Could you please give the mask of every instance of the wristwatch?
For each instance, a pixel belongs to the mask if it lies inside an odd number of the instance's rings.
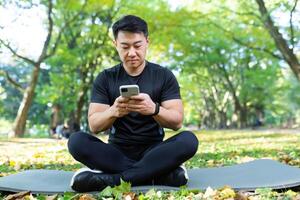
[[[158,114],[160,110],[160,104],[156,102],[155,105],[155,112],[150,116],[154,116]]]

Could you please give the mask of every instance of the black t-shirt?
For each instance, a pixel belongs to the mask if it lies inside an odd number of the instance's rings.
[[[121,64],[105,70],[99,74],[94,82],[91,98],[91,103],[96,103],[107,104],[111,106],[113,105],[116,98],[120,96],[119,89],[120,85],[138,84],[141,93],[147,93],[153,101],[160,103],[168,100],[181,98],[178,82],[172,72],[168,69],[153,63],[146,62],[146,66],[141,74],[137,76],[129,76]],[[150,144],[163,140],[164,134],[163,128],[150,116],[146,116],[135,112],[130,112],[129,114],[116,120],[110,130],[109,142],[119,144]]]

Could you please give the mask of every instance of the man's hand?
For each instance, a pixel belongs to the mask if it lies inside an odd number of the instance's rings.
[[[139,95],[131,96],[129,101],[128,102],[126,106],[127,106],[127,110],[130,112],[137,112],[143,115],[150,115],[154,113],[155,111],[155,104],[151,99],[149,95],[145,93],[140,93]]]
[[[126,97],[119,96],[115,101],[113,105],[109,108],[112,113],[113,116],[118,118],[122,117],[126,115],[130,112],[127,108],[128,106],[129,98],[124,98]]]

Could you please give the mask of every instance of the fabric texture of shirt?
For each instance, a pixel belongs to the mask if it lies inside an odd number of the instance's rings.
[[[142,73],[137,76],[130,76],[125,70],[122,65],[122,63],[106,70],[102,71],[97,77],[94,82],[91,97],[91,102],[105,104],[112,106],[116,98],[120,96],[119,87],[122,85],[126,85],[135,84],[139,86],[140,93],[147,93],[153,101],[160,104],[165,101],[173,99],[181,99],[179,85],[174,75],[169,69],[150,62],[146,62],[146,65]],[[117,144],[149,144],[158,142],[163,140],[164,134],[163,128],[154,120],[152,116],[141,115],[141,114],[134,112],[130,112],[129,114],[121,118],[117,118],[110,129],[109,142]]]

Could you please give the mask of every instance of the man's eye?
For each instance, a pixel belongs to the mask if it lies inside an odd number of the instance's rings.
[[[137,47],[137,49],[141,47],[142,46],[135,46],[136,49]]]
[[[128,49],[130,47],[122,47],[122,49]]]

